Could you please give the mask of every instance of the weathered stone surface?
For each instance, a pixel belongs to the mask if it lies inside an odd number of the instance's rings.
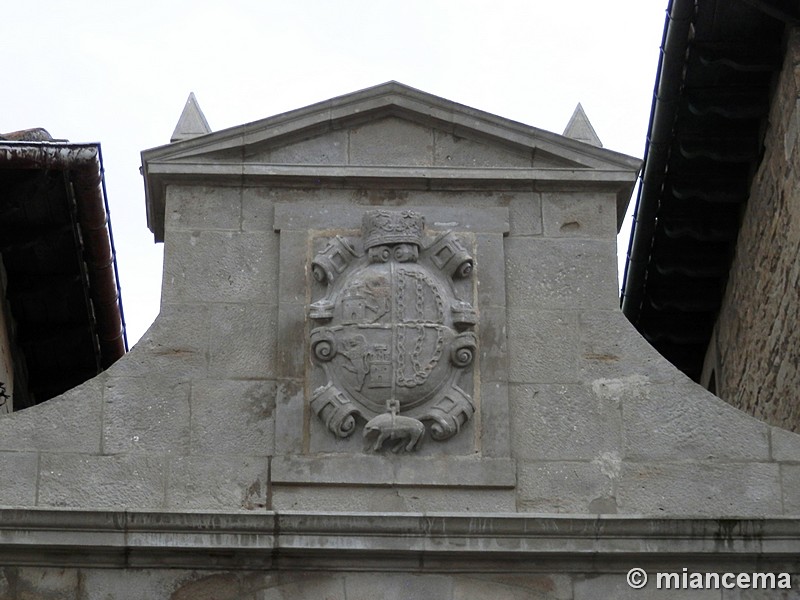
[[[572,600],[572,586],[569,577],[560,575],[546,576],[538,575],[490,575],[476,576],[464,575],[454,577],[452,582],[453,592],[453,600],[478,600],[490,598],[497,600]]]
[[[218,379],[270,379],[277,376],[276,353],[282,352],[284,348],[294,349],[294,345],[278,341],[296,339],[292,337],[286,338],[276,335],[276,323],[277,312],[274,305],[255,303],[244,304],[214,304],[209,311],[209,317],[215,325],[214,332],[209,341],[209,376]]]
[[[796,515],[800,514],[800,465],[781,465],[781,479],[783,494],[783,514]]]
[[[800,437],[795,433],[776,427],[771,427],[771,442],[772,460],[781,461],[792,463],[800,463]]]
[[[564,192],[550,193],[542,193],[542,210],[543,232],[546,237],[590,238],[600,240],[613,239],[616,233],[616,194]]]
[[[683,381],[686,377],[661,356],[654,349],[633,327],[617,308],[607,310],[581,310],[578,315],[579,338],[578,361],[581,380],[589,382],[598,379],[621,379],[627,377],[645,377],[650,383]]]
[[[527,512],[577,513],[581,514],[597,512],[617,512],[616,507],[615,490],[621,463],[620,458],[612,455],[600,458],[594,462],[581,461],[520,462],[518,470],[518,509]]]
[[[167,191],[167,201],[165,226],[168,231],[225,230],[238,232],[241,228],[242,213],[241,208],[242,187],[232,187],[186,186],[171,185]]]
[[[589,386],[575,385],[540,385],[536,386],[512,385],[510,389],[513,445],[516,458],[523,460],[594,460],[607,455],[621,455],[622,439],[622,403],[620,398],[598,395]]]
[[[509,381],[515,383],[578,383],[580,379],[578,368],[577,346],[579,337],[576,313],[564,311],[508,309]]]
[[[403,165],[433,165],[433,147],[434,141],[432,129],[412,123],[407,120],[390,117],[350,128],[349,163],[361,165]]]
[[[515,496],[513,491],[492,489],[480,490],[464,490],[452,489],[442,490],[407,487],[333,487],[282,486],[273,486],[272,494],[273,510],[284,510],[386,512],[419,512],[423,511],[476,513],[485,512],[513,512],[515,508]]]
[[[597,380],[593,383],[600,395],[617,398],[621,401],[624,419],[625,459],[644,460],[669,460],[675,457],[691,460],[724,459],[770,461],[768,426],[753,419],[749,419],[717,398],[690,382],[650,385],[647,381],[635,377],[613,380]]]
[[[166,495],[166,508],[174,510],[214,510],[219,511],[262,510],[266,507],[269,483],[267,458],[257,456],[236,456],[201,455],[171,458]]]
[[[596,310],[618,308],[616,280],[616,245],[610,241],[567,239],[511,238],[506,243],[507,284],[508,306],[515,308],[557,310],[580,308]]]
[[[492,145],[446,132],[434,130],[434,160],[433,164],[441,166],[482,167],[518,167],[523,168],[532,166],[532,151],[528,149],[508,147],[504,148],[496,144]]]
[[[770,514],[782,514],[780,469],[775,463],[698,461],[670,462],[665,460],[660,462],[638,463],[624,463],[617,488],[617,496],[620,512],[650,515],[661,514],[734,515],[751,516]]]
[[[306,412],[305,394],[302,380],[282,378],[278,380],[276,387],[275,414],[274,418],[275,422],[274,444],[276,454],[299,454],[304,451],[306,443]]]
[[[277,291],[275,283],[277,278],[277,235],[266,232],[246,232],[190,230],[170,232],[170,242],[165,249],[162,303],[228,302],[256,302],[274,301]]]
[[[174,453],[188,453],[190,428],[189,383],[176,383],[169,379],[158,377],[148,378],[109,377],[104,391],[103,430],[103,451],[108,454],[129,453],[165,454]]]
[[[127,377],[167,377],[174,381],[189,381],[195,378],[203,378],[207,376],[209,339],[210,335],[209,320],[209,306],[204,304],[162,304],[162,309],[152,326],[129,352],[108,369],[105,373],[110,376]]]
[[[475,253],[476,259],[474,285],[477,289],[478,306],[484,311],[493,307],[505,307],[506,300],[505,262],[504,251],[504,238],[499,234],[480,234],[475,237]]]
[[[612,574],[592,575],[576,578],[574,584],[574,600],[596,600],[600,598],[605,598],[619,600],[639,600],[646,598],[669,600],[720,600],[721,590],[675,589],[657,589],[655,578],[655,573],[648,573],[648,584],[643,589],[632,589],[626,581],[626,573],[621,572]],[[632,568],[638,565],[631,565]]]
[[[518,193],[501,195],[499,199],[508,203],[510,216],[510,236],[542,235],[543,231],[542,208],[541,193]]]
[[[276,392],[276,385],[274,381],[222,380],[196,381],[192,386],[190,399],[191,413],[191,453],[200,455],[223,454],[241,454],[251,456],[270,456],[274,450],[274,415]]]
[[[322,136],[289,144],[285,146],[274,148],[269,151],[268,162],[282,164],[339,165],[348,163],[349,132],[345,130],[329,132]]]
[[[525,573],[519,574],[506,573],[502,574],[468,574],[454,576],[453,586],[467,594],[474,594],[469,598],[493,598],[500,594],[517,594],[509,597],[516,598],[520,592],[524,592],[524,598],[530,598],[534,600],[572,600],[572,578],[564,574]],[[487,594],[482,596],[477,593],[483,589]]]
[[[512,440],[511,439],[509,394],[508,385],[500,382],[482,381],[479,412],[480,424],[480,448],[484,457],[507,457],[511,455]]]
[[[444,599],[451,599],[453,586],[451,577],[431,574],[400,574],[352,573],[346,575],[345,582],[346,600],[372,600],[379,598],[386,600],[427,600],[431,598]]]
[[[354,456],[346,454],[308,457],[304,456],[275,456],[272,461],[272,481],[289,485],[302,482],[320,485],[338,484],[343,485],[385,486],[389,485],[476,488],[513,488],[515,481],[515,463],[507,458],[484,458],[473,456],[424,457],[416,454],[413,458],[391,453]]]
[[[144,598],[154,599],[159,598],[173,598],[172,594],[183,585],[197,578],[199,573],[178,569],[127,569],[123,570],[93,569],[81,569],[81,586],[83,591],[80,600],[140,600]]]
[[[342,575],[324,574],[311,574],[290,583],[279,583],[261,591],[257,597],[258,600],[294,600],[298,598],[323,598],[327,600],[345,600],[345,579]]]
[[[159,457],[127,454],[112,456],[95,456],[60,453],[62,454],[42,454],[40,468],[38,506],[118,509],[126,507],[141,509],[164,507],[165,469],[164,459]]]
[[[16,593],[15,600],[81,600],[80,573],[77,569],[66,569],[26,567],[18,569],[18,576],[16,582]]]
[[[102,387],[106,375],[101,375],[47,402],[25,410],[0,417],[0,450],[18,451],[32,450],[96,453],[100,451]]]
[[[0,506],[33,506],[36,502],[36,490],[38,474],[38,465],[39,457],[37,453],[31,452],[6,452],[0,451],[0,489]]]

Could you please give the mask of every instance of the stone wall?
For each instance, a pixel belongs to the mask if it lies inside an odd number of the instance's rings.
[[[800,307],[800,165],[800,30],[795,28],[789,37],[788,48],[773,100],[765,142],[764,157],[754,179],[749,200],[745,209],[729,279],[704,370],[704,380],[709,381],[713,369],[718,395],[737,407],[768,423],[794,431],[800,431],[800,332],[797,326]]]

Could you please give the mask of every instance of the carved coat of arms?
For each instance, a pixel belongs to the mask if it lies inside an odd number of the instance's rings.
[[[312,392],[311,408],[333,434],[342,438],[352,435],[360,421],[365,421],[363,436],[375,435],[373,450],[380,450],[387,440],[392,450],[414,451],[427,431],[433,440],[442,441],[456,435],[475,412],[471,396],[457,385],[462,372],[472,364],[476,348],[475,326],[478,318],[470,303],[455,297],[453,279],[471,277],[474,261],[457,237],[450,232],[429,238],[424,229],[424,216],[412,211],[373,210],[364,214],[360,238],[333,237],[312,262],[313,277],[325,287],[324,295],[309,306],[309,317],[317,326],[310,331],[310,343],[314,364],[323,369],[328,383]]]

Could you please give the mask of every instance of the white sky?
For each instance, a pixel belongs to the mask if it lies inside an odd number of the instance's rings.
[[[163,246],[155,244],[146,224],[143,185],[139,173],[140,151],[167,143],[190,91],[194,91],[213,131],[235,126],[393,79],[448,99],[560,134],[580,101],[605,147],[640,158],[643,153],[667,0],[493,0],[406,0],[402,2],[349,0],[277,1],[262,0],[88,1],[2,1],[0,13],[0,132],[44,126],[55,137],[77,142],[101,142],[130,346],[139,339],[158,313]]]

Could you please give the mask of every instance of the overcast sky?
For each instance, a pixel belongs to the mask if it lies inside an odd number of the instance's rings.
[[[139,339],[158,314],[163,248],[147,229],[139,152],[168,142],[189,93],[194,91],[213,131],[236,126],[393,79],[448,99],[560,134],[580,101],[605,147],[640,158],[643,153],[667,0],[541,0],[507,1],[434,0],[393,2],[376,0],[254,1],[56,1],[8,1],[0,3],[0,132],[44,126],[55,137],[77,142],[101,142],[130,346]]]

